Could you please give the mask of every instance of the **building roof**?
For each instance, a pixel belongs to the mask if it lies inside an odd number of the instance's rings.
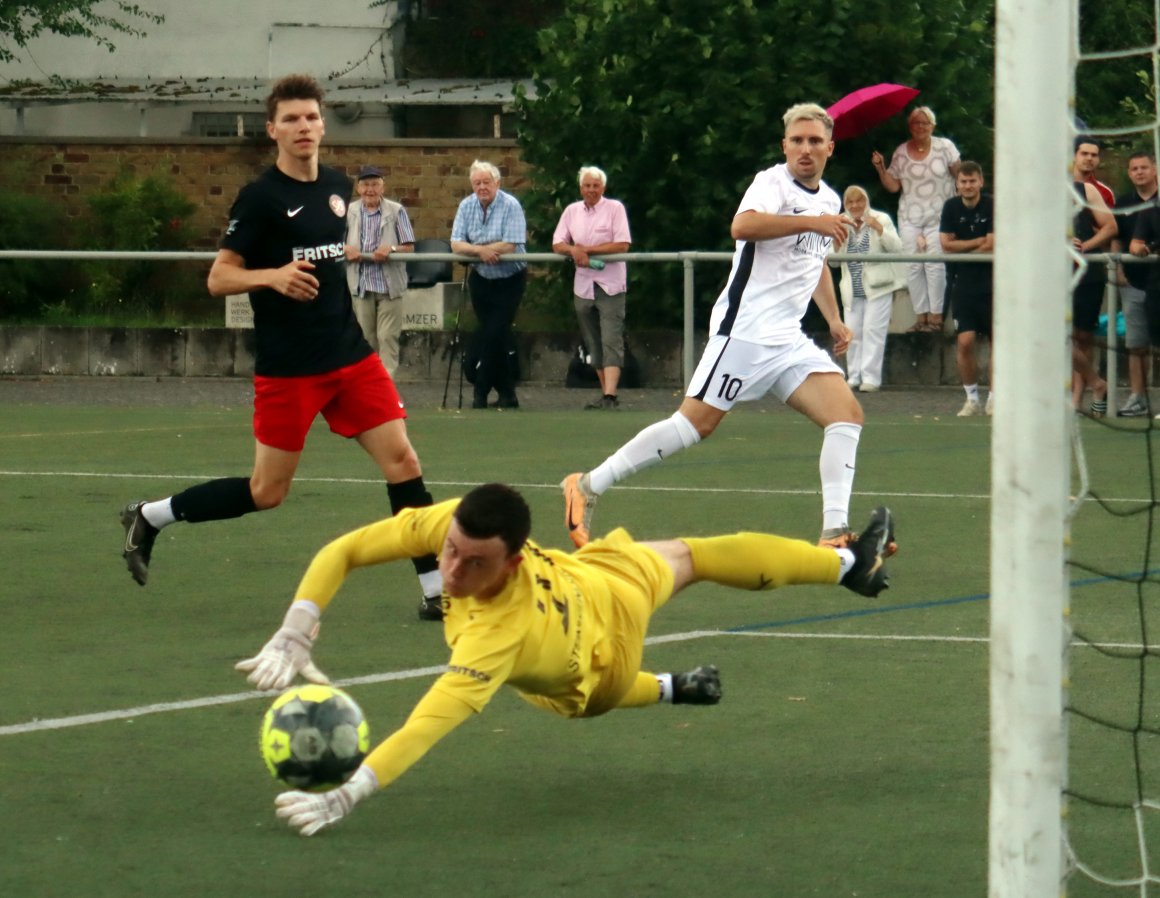
[[[91,81],[15,81],[0,85],[0,105],[12,107],[102,102],[148,104],[260,104],[269,92],[272,79],[221,79],[207,78],[185,79],[179,77],[164,79],[98,79]],[[510,106],[514,101],[515,85],[521,85],[529,97],[534,98],[537,92],[531,79],[408,79],[386,82],[321,81],[330,104],[358,103],[391,105]]]

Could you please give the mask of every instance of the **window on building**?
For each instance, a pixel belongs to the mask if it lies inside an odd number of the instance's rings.
[[[230,112],[192,112],[191,136],[204,137],[246,137],[265,135],[265,114],[261,112],[234,113]]]
[[[398,136],[412,138],[512,138],[516,136],[517,120],[515,114],[502,112],[500,107],[474,106],[449,106],[406,106],[398,108],[395,114],[395,120]]]

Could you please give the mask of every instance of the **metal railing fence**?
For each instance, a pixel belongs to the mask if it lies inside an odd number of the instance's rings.
[[[634,264],[681,264],[683,272],[682,350],[682,378],[687,385],[694,369],[696,270],[697,263],[730,263],[735,253],[729,251],[662,251],[658,252],[635,252],[594,256],[605,261],[622,261]],[[195,261],[210,262],[217,256],[215,251],[154,251],[0,250],[0,259],[53,259],[77,261]],[[1083,256],[1088,263],[1105,264],[1107,271],[1107,371],[1117,371],[1116,313],[1118,309],[1117,271],[1119,264],[1152,264],[1160,262],[1160,257],[1152,256],[1143,259],[1123,253],[1104,253]],[[942,254],[876,253],[873,257],[874,262],[977,264],[994,262],[992,253]],[[475,257],[454,253],[405,253],[395,258],[408,264],[422,262],[449,262],[469,265],[477,263]],[[530,264],[559,264],[572,262],[568,257],[548,252],[527,252],[502,255],[501,261],[524,261]],[[836,252],[827,257],[830,265],[835,266],[845,261],[867,261],[867,255]],[[1109,377],[1109,403],[1115,403],[1115,377]],[[363,255],[364,261],[371,261],[370,255]]]

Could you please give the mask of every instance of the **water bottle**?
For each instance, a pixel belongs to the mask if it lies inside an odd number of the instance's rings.
[[[606,264],[603,260],[593,258],[589,260],[589,266],[591,269],[599,271],[604,269]]]

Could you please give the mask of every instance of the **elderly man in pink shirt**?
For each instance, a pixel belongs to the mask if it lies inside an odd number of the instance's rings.
[[[626,296],[626,265],[622,262],[604,262],[589,256],[627,252],[632,242],[625,208],[620,201],[604,197],[607,180],[605,173],[594,165],[579,169],[579,184],[582,200],[569,205],[563,212],[553,235],[553,252],[571,257],[576,267],[573,290],[575,307],[583,340],[599,379],[602,396],[585,407],[589,409],[617,409],[619,404],[617,392],[624,352],[624,327]]]

